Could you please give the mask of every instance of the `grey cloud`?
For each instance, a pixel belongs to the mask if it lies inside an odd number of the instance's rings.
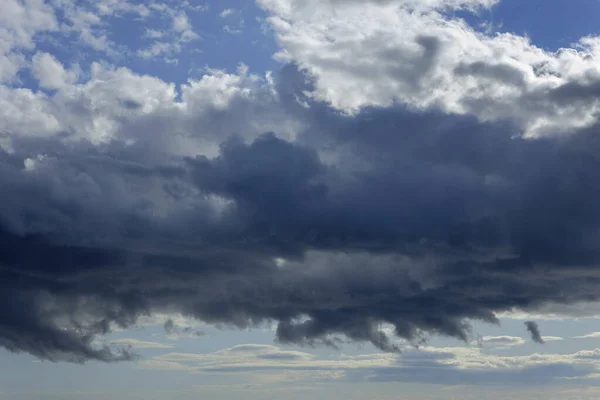
[[[550,100],[554,100],[558,104],[566,105],[567,104],[579,103],[593,101],[597,99],[600,92],[600,82],[594,80],[590,80],[586,82],[573,81],[565,83],[549,91],[547,95]]]
[[[503,82],[519,87],[523,87],[525,84],[525,74],[521,71],[509,65],[503,64],[496,64],[486,63],[481,61],[465,64],[460,64],[455,68],[454,72],[459,75],[468,75],[486,78]]]
[[[525,324],[527,329],[530,333],[533,341],[540,344],[544,344],[544,341],[540,333],[538,324],[536,322],[532,321],[526,321]]]
[[[205,331],[195,330],[190,326],[179,327],[172,319],[168,319],[163,325],[164,330],[167,335],[172,335],[176,337],[182,333],[189,337],[196,337],[198,338],[206,335]]]
[[[295,101],[311,81],[291,65],[282,71],[277,85],[283,110],[305,126],[294,142],[268,133],[254,139],[236,135],[222,141],[217,157],[154,157],[160,150],[146,151],[151,141],[128,145],[116,139],[106,146],[15,139],[15,153],[0,153],[0,182],[6,191],[0,202],[2,246],[0,253],[0,345],[12,351],[24,351],[51,360],[83,361],[89,359],[112,361],[131,357],[93,346],[94,337],[109,332],[112,326],[131,327],[142,314],[177,312],[213,324],[245,328],[276,321],[276,338],[280,343],[336,345],[340,340],[367,341],[383,351],[398,351],[393,339],[379,328],[383,322],[394,326],[394,334],[417,344],[433,333],[470,341],[470,320],[498,323],[494,313],[516,309],[534,311],[547,304],[567,304],[598,300],[600,280],[597,227],[600,222],[597,127],[572,132],[568,137],[528,140],[515,137],[516,127],[508,122],[482,123],[476,119],[433,111],[417,112],[397,107],[364,110],[354,117],[338,115],[324,104],[312,102],[307,110]],[[24,158],[32,158],[34,169],[24,172]],[[234,106],[222,114],[235,119]],[[165,331],[177,329],[166,322]]]
[[[182,330],[183,333],[196,337],[202,337],[206,335],[207,334],[203,331],[198,330],[194,330],[190,327],[184,327]]]
[[[163,327],[165,331],[167,334],[171,334],[174,333],[175,325],[174,321],[172,319],[168,319],[164,324]]]

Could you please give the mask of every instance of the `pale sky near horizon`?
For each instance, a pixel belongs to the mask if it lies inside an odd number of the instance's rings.
[[[0,400],[161,399],[493,400],[498,399],[591,400],[600,396],[600,124],[600,2],[596,0],[158,0],[0,0],[0,325]]]

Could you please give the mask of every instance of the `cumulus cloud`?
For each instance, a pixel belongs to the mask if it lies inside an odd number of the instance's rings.
[[[447,112],[474,116],[483,121],[511,119],[518,123],[520,130],[531,136],[547,135],[567,132],[574,127],[585,127],[595,124],[598,104],[594,95],[598,72],[596,39],[583,38],[574,49],[562,49],[555,53],[538,48],[525,37],[507,33],[490,36],[483,34],[444,10],[450,8],[491,7],[495,1],[422,1],[400,0],[359,2],[343,0],[333,1],[259,0],[260,4],[271,14],[269,20],[282,49],[276,54],[279,60],[295,62],[316,80],[310,96],[346,113],[355,113],[368,106],[384,107],[396,104],[403,104],[415,109],[441,108]]]
[[[472,341],[470,320],[499,323],[497,315],[516,310],[532,314],[551,304],[568,307],[598,299],[599,168],[596,111],[596,61],[574,50],[550,54],[513,35],[484,36],[442,12],[448,7],[490,7],[491,1],[430,1],[417,11],[410,1],[370,1],[360,6],[351,1],[266,1],[262,1],[281,45],[280,59],[288,62],[280,71],[261,77],[242,64],[233,72],[207,68],[203,76],[180,85],[104,63],[92,63],[78,79],[51,55],[36,51],[31,65],[40,83],[52,93],[0,85],[0,238],[0,346],[46,359],[71,361],[132,359],[129,353],[98,344],[97,339],[115,329],[125,329],[152,315],[179,315],[217,325],[247,328],[273,322],[278,343],[306,345],[369,342],[384,352],[399,353],[399,338],[418,345],[434,334]],[[170,18],[171,30],[181,35],[192,28],[186,13],[154,4]],[[193,328],[164,320],[167,335],[193,334]],[[262,361],[297,357],[268,351]],[[526,323],[535,341],[544,341],[534,322]],[[590,39],[581,42],[588,53],[596,51]],[[516,343],[518,339],[496,338],[489,342]],[[171,368],[177,360],[153,360]]]
[[[40,86],[49,89],[60,89],[75,82],[77,78],[77,74],[76,71],[70,71],[66,70],[60,61],[50,54],[46,53],[36,53],[32,59],[33,72],[40,84]]]
[[[59,28],[54,9],[43,0],[30,0],[26,1],[14,0],[5,0],[2,5],[2,12],[0,16],[0,67],[0,85],[14,80],[19,70],[25,66],[26,60],[20,51],[24,49],[29,50],[35,47],[34,38],[38,33],[55,31]]]

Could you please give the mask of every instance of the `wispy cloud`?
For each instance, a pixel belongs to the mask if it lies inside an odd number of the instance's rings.
[[[120,339],[113,339],[105,343],[112,346],[123,346],[130,347],[136,349],[165,349],[174,347],[171,345],[150,341],[146,341],[130,338],[124,338]]]
[[[227,8],[222,11],[221,12],[219,15],[220,17],[224,18],[233,14],[237,11],[231,8]]]
[[[600,338],[600,332],[591,332],[593,333],[584,334],[586,335],[576,336],[575,336],[571,338],[577,339],[581,339],[596,338]]]
[[[170,353],[139,362],[140,368],[186,371],[190,373],[242,373],[252,376],[264,374],[273,375],[284,369],[307,373],[301,376],[308,381],[331,380],[398,381],[417,381],[426,383],[449,384],[463,380],[471,384],[513,383],[519,385],[526,384],[529,380],[537,382],[549,382],[566,378],[584,378],[592,375],[598,370],[597,357],[598,350],[561,355],[557,354],[535,354],[527,356],[499,356],[482,353],[478,348],[438,348],[426,347],[420,350],[406,348],[402,355],[382,354],[366,354],[354,356],[339,355],[329,359],[323,359],[309,353],[287,350],[275,346],[263,345],[241,345],[210,353]],[[289,378],[281,375],[282,381]]]

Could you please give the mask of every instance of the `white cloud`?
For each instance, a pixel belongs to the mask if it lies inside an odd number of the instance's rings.
[[[32,66],[34,75],[38,80],[42,87],[50,89],[59,89],[65,86],[65,85],[74,83],[77,78],[77,71],[67,71],[59,60],[50,54],[38,52],[34,56],[32,60]]]
[[[600,332],[593,332],[591,333],[579,336],[575,336],[572,338],[576,339],[580,339],[595,338],[600,338]]]
[[[51,4],[62,13],[64,20],[60,28],[63,33],[72,33],[77,35],[79,41],[98,51],[109,53],[115,53],[115,44],[108,37],[108,33],[103,18],[102,12],[86,2],[79,3],[75,3],[65,0],[52,0]]]
[[[202,12],[206,11],[210,8],[208,4],[202,4],[192,5],[189,0],[184,0],[183,3],[184,8],[186,8],[196,12]]]
[[[13,81],[17,73],[25,64],[25,59],[19,52],[20,49],[31,49],[35,48],[35,36],[46,31],[53,31],[58,29],[58,25],[54,11],[44,0],[28,0],[24,1],[14,0],[3,0],[0,15],[0,83]]]
[[[175,58],[181,51],[186,43],[200,39],[200,36],[194,31],[187,15],[184,11],[177,11],[170,8],[166,8],[165,13],[171,16],[172,20],[171,30],[163,31],[147,29],[145,33],[145,38],[156,39],[160,39],[152,43],[149,47],[139,49],[135,52],[139,56],[146,59],[158,59],[162,58],[163,62],[176,63],[179,61]]]
[[[522,345],[526,343],[525,339],[521,337],[509,336],[484,336],[475,341],[470,344],[472,345],[476,345],[484,347],[484,348],[488,347],[500,349],[505,348]],[[551,336],[542,336],[542,338],[545,342],[560,341],[564,339],[561,337]]]
[[[448,383],[448,379],[454,380],[464,378],[466,383],[487,384],[499,381],[513,382],[532,380],[546,380],[569,378],[582,378],[593,375],[598,368],[599,350],[577,352],[570,354],[534,354],[523,356],[501,356],[483,353],[479,348],[459,347],[438,348],[424,347],[419,350],[406,347],[402,355],[383,353],[349,356],[340,354],[324,359],[309,353],[298,351],[286,350],[276,346],[247,344],[240,345],[210,353],[168,353],[139,363],[140,367],[146,369],[162,369],[186,371],[192,373],[204,373],[225,372],[245,373],[260,383],[261,376],[266,375],[277,381],[287,380],[281,371],[314,372],[302,377],[308,380],[368,380],[378,376],[383,381],[389,380],[412,381],[431,381],[432,374],[442,381],[436,383]],[[493,340],[501,338],[488,338]]]
[[[367,106],[389,106],[395,103],[402,103],[418,109],[439,108],[447,112],[474,115],[485,121],[509,118],[522,127],[527,135],[539,135],[564,131],[592,124],[600,107],[600,101],[581,92],[568,91],[569,85],[578,85],[589,77],[600,76],[600,64],[597,60],[598,48],[595,40],[587,38],[578,43],[579,48],[550,53],[531,44],[527,38],[511,34],[489,36],[476,31],[461,20],[452,18],[434,10],[443,7],[492,6],[493,1],[432,1],[423,3],[428,10],[410,12],[413,1],[376,1],[360,2],[344,0],[332,0],[324,2],[292,0],[260,0],[260,4],[271,13],[269,21],[281,46],[277,56],[278,60],[295,62],[315,78],[315,89],[310,95],[346,113],[354,113]]]
[[[564,340],[564,338],[555,336],[542,336],[542,338],[544,341],[545,342],[560,341]]]
[[[44,31],[53,30],[57,28],[57,23],[54,11],[44,0],[3,0],[2,9],[0,16],[0,50],[6,52],[15,47],[23,47],[31,49],[35,47],[34,40],[34,36],[38,33]]]
[[[499,318],[523,320],[563,320],[573,318],[591,318],[596,319],[600,318],[600,303],[596,302],[591,302],[587,303],[560,304],[550,303],[540,306],[534,311],[513,310],[506,312],[498,313],[495,315]]]
[[[231,8],[226,8],[228,9],[224,9],[219,15],[220,17],[224,18],[231,15],[235,13],[235,10]]]
[[[96,1],[95,6],[99,13],[104,15],[123,14],[130,13],[142,18],[148,17],[151,13],[151,11],[146,5],[138,3],[132,3],[127,0],[99,0],[101,1]]]
[[[6,132],[10,136],[16,135],[31,136],[41,136],[54,135],[59,133],[63,127],[60,114],[55,112],[48,97],[42,93],[34,93],[28,89],[13,89],[0,85],[0,132]]]
[[[362,6],[368,7],[372,5],[381,6],[401,7],[406,10],[414,10],[422,12],[434,9],[467,9],[474,10],[480,8],[490,8],[501,0],[368,0],[364,1],[358,0],[327,0],[323,1],[319,0],[258,0],[257,3],[264,7],[274,11],[278,14],[286,17],[290,17],[297,12],[301,12],[305,15],[315,14],[318,10],[320,5],[324,5],[327,7],[344,7],[349,6],[359,8]]]
[[[261,370],[265,371],[282,369],[312,370],[310,369],[341,370],[355,368],[379,366],[392,366],[398,356],[394,354],[377,354],[363,355],[354,357],[346,356],[333,360],[326,360],[318,359],[314,354],[298,351],[286,350],[276,346],[252,344],[244,344],[206,354],[198,353],[170,353],[155,357],[151,360],[139,362],[142,368],[154,369],[154,361],[174,363],[170,366],[180,369],[185,369],[195,372],[228,371],[233,372],[238,371],[251,373],[256,370]]]
[[[223,26],[223,31],[230,34],[241,34],[245,27],[245,22],[241,15],[240,11],[232,8],[226,8],[218,15],[222,18],[226,18],[229,20],[233,19],[237,20],[237,24],[233,25],[231,24],[227,24]],[[231,18],[235,16],[237,18]]]
[[[509,336],[483,336],[478,343],[483,346],[490,347],[502,348],[516,346],[524,344],[526,342],[523,338],[519,337]]]
[[[52,95],[23,88],[11,88],[0,85],[0,130],[3,134],[3,147],[10,147],[11,137],[50,137],[59,135],[66,141],[83,139],[99,144],[118,138],[133,142],[152,140],[163,145],[151,146],[163,154],[180,155],[215,154],[223,137],[238,131],[248,138],[256,137],[266,131],[276,131],[280,137],[292,138],[300,125],[287,114],[282,112],[272,87],[273,83],[248,72],[248,67],[241,65],[236,73],[207,69],[202,76],[178,87],[153,76],[136,74],[126,68],[116,68],[106,64],[93,63],[89,70],[82,73],[87,79],[76,82],[76,70],[66,70],[51,54],[39,53],[34,58],[32,68],[43,87],[61,89]]]
[[[186,13],[184,12],[179,12],[173,16],[173,29],[178,32],[185,32],[191,30],[192,30],[192,26],[190,22]]]
[[[230,34],[238,34],[242,33],[244,26],[242,21],[237,27],[233,27],[229,25],[225,25],[223,28],[224,31]]]
[[[163,32],[164,31],[147,28],[144,34],[145,37],[153,39],[159,39],[165,36],[165,33]]]
[[[157,41],[145,49],[141,49],[137,51],[137,55],[141,57],[146,59],[150,59],[155,58],[161,56],[165,56],[167,57],[175,55],[181,51],[181,44],[177,42],[161,42]]]

